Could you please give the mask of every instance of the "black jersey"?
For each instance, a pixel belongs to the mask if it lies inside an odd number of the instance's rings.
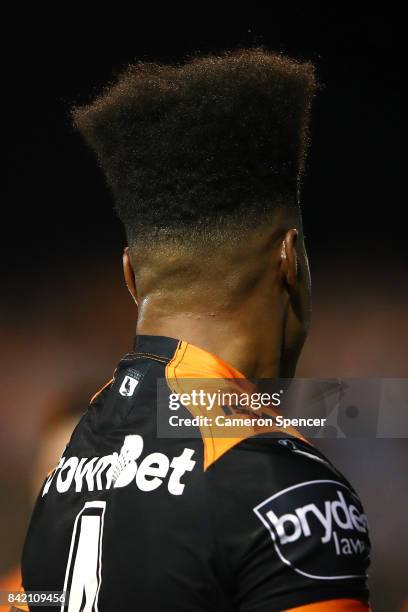
[[[252,432],[240,437],[222,438],[204,434],[189,438],[162,438],[157,435],[157,380],[181,380],[183,376],[228,377],[243,376],[216,357],[185,342],[157,336],[137,336],[133,352],[121,359],[113,378],[93,400],[75,430],[57,466],[47,478],[37,500],[24,547],[22,566],[23,587],[27,591],[69,591],[69,602],[55,609],[71,612],[121,612],[132,610],[140,612],[270,612],[294,608],[316,602],[325,602],[319,610],[345,610],[335,600],[351,600],[352,610],[367,610],[368,593],[366,581],[369,553],[367,523],[361,503],[353,488],[319,451],[299,437],[275,431],[272,436]],[[169,382],[169,397],[174,390]]]

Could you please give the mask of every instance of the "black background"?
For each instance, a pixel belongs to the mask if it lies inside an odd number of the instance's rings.
[[[395,259],[397,264],[405,250],[405,237],[401,217],[405,210],[403,183],[405,179],[405,142],[401,133],[407,116],[402,96],[406,78],[398,16],[386,11],[356,13],[356,8],[310,11],[293,5],[284,16],[272,6],[269,10],[259,4],[250,14],[232,12],[225,18],[218,18],[213,6],[198,8],[195,17],[166,15],[158,5],[147,14],[135,5],[134,9],[108,8],[39,13],[14,12],[3,25],[3,34],[7,42],[3,58],[3,81],[6,106],[2,125],[3,147],[9,160],[6,175],[7,189],[3,219],[7,242],[14,245],[11,265],[6,265],[5,276],[15,276],[15,266],[20,264],[46,274],[61,261],[120,249],[124,242],[122,231],[112,212],[111,198],[93,158],[70,125],[69,110],[73,103],[87,102],[128,63],[136,59],[167,61],[179,61],[189,54],[257,44],[315,62],[323,88],[313,109],[312,146],[303,193],[305,228],[312,264],[319,265],[319,259],[348,251],[357,256],[365,254],[371,265],[385,266]]]

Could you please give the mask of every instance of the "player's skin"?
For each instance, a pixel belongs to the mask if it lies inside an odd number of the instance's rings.
[[[196,253],[151,251],[126,248],[123,257],[124,273],[127,286],[138,308],[137,334],[159,335],[182,339],[216,355],[250,378],[292,377],[309,327],[311,305],[309,268],[300,222],[282,211],[276,214],[272,224],[247,233],[244,239],[216,250],[208,248],[201,256]]]

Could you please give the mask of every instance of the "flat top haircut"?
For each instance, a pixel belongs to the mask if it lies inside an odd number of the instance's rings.
[[[313,64],[300,62],[278,54],[256,48],[227,51],[220,55],[189,58],[185,63],[174,65],[138,62],[128,67],[114,84],[110,85],[91,104],[72,109],[74,124],[96,154],[113,194],[117,213],[124,225],[130,245],[151,242],[152,237],[197,242],[219,231],[224,234],[259,225],[279,206],[297,207],[298,192],[308,141],[309,110],[316,86]]]

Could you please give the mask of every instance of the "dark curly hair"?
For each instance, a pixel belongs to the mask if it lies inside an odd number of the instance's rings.
[[[308,140],[309,109],[316,87],[313,65],[308,62],[302,63],[281,55],[256,48],[227,51],[220,55],[188,58],[184,63],[176,65],[138,62],[128,67],[115,84],[108,86],[92,104],[72,109],[74,124],[97,155],[113,193],[117,212],[125,227],[130,244],[151,239],[153,234],[160,236],[192,237],[195,241],[219,228],[246,227],[262,224],[268,214],[281,205],[297,205],[297,196]]]

